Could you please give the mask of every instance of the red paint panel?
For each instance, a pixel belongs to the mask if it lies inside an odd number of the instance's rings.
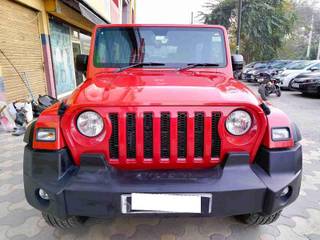
[[[178,133],[177,124],[177,114],[176,112],[172,112],[171,114],[170,125],[170,161],[176,163],[177,161],[177,141],[178,141],[177,137]]]
[[[187,123],[187,163],[190,164],[193,162],[194,158],[194,113],[192,112],[188,112]]]
[[[211,112],[205,112],[204,129],[204,160],[206,161],[210,161],[211,159],[211,146],[212,138],[211,140],[212,131],[212,127]]]
[[[144,135],[143,116],[143,112],[139,112],[137,113],[136,122],[136,159],[138,164],[143,164],[144,160]]]
[[[119,160],[120,164],[122,164],[126,163],[127,156],[125,155],[127,154],[126,147],[126,114],[124,113],[120,113],[118,117],[119,119]]]
[[[33,135],[33,139],[34,139],[32,146],[34,149],[45,150],[58,150],[63,148],[66,146],[61,129],[60,116],[57,115],[58,105],[59,104],[55,104],[49,109],[45,110],[43,114],[39,117],[36,123],[35,128]],[[36,138],[36,133],[38,128],[51,128],[55,129],[56,133],[56,141],[52,142],[47,142],[37,141]]]
[[[155,164],[159,164],[160,162],[160,125],[160,112],[154,112],[153,117],[153,163]]]
[[[270,105],[271,113],[268,117],[268,127],[262,142],[263,146],[267,147],[268,148],[289,148],[294,146],[294,141],[292,137],[292,134],[291,123],[286,114],[285,114],[280,110],[271,106]],[[289,140],[281,141],[274,141],[272,140],[272,136],[271,134],[272,128],[277,128],[280,127],[287,127],[290,129],[290,133],[291,137]]]

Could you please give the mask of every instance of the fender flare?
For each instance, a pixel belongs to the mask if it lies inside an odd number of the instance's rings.
[[[299,128],[296,123],[292,122],[291,125],[292,132],[292,136],[295,144],[296,143],[297,143],[301,141],[302,140],[302,136]]]
[[[34,120],[28,124],[26,131],[24,135],[23,141],[28,145],[32,146],[33,140],[33,136],[35,125],[37,121],[37,119]]]

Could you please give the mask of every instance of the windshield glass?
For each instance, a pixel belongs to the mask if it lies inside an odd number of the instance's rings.
[[[268,66],[264,63],[257,63],[254,67],[256,69],[265,68]]]
[[[299,62],[298,62],[291,64],[287,66],[287,69],[292,70],[301,70],[307,67],[313,63],[309,61],[301,61]]]
[[[247,68],[253,68],[256,63],[254,62],[248,64],[244,67]]]
[[[277,62],[277,63],[272,65],[273,68],[275,68],[279,69],[284,67],[290,63],[288,62]]]
[[[136,63],[148,63],[153,62],[160,63],[164,63],[166,67],[182,67],[190,63],[210,63],[219,64],[219,67],[226,67],[226,53],[223,33],[220,29],[208,28],[194,28],[148,27],[132,27],[130,28],[101,28],[97,29],[94,54],[94,63],[95,67],[101,67],[105,68],[109,67],[114,68],[124,67]]]

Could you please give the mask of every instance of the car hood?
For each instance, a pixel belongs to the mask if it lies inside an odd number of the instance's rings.
[[[248,104],[259,105],[260,101],[256,97],[244,84],[221,73],[203,71],[199,72],[191,71],[185,71],[181,72],[175,71],[144,71],[132,70],[119,73],[105,73],[97,75],[92,79],[88,79],[74,91],[67,101],[68,104],[92,105],[113,106],[142,106],[159,105],[183,106],[224,105],[235,105]]]
[[[297,76],[296,78],[313,78],[311,79],[316,78],[316,79],[320,78],[320,71],[316,72],[313,72],[303,73]]]

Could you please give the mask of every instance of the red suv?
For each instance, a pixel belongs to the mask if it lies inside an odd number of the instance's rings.
[[[82,223],[87,217],[103,217],[121,215],[152,215],[236,216],[239,220],[251,224],[267,224],[276,220],[283,209],[298,197],[301,182],[302,156],[300,131],[283,112],[263,102],[243,84],[233,78],[233,70],[242,69],[243,59],[239,54],[231,56],[226,29],[220,26],[196,25],[98,25],[93,32],[90,56],[77,56],[77,69],[85,74],[87,80],[67,98],[47,109],[29,127],[25,137],[26,144],[24,156],[24,183],[26,198],[31,205],[42,212],[44,218],[51,225],[62,228],[72,227]]]

